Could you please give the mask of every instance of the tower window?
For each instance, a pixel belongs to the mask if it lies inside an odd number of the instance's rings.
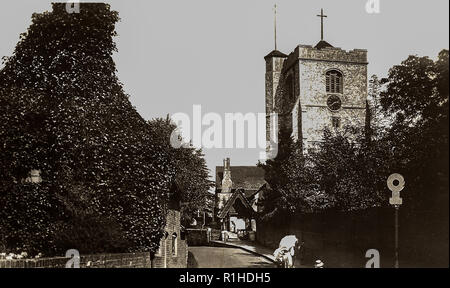
[[[343,93],[343,79],[342,75],[339,71],[335,70],[331,70],[327,72],[326,73],[326,92],[331,93]]]
[[[341,122],[339,117],[332,117],[332,127],[335,129],[340,128]]]

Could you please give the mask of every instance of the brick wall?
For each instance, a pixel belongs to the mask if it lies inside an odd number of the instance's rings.
[[[188,248],[187,242],[181,232],[180,212],[175,210],[169,210],[166,219],[165,235],[161,241],[159,252],[151,258],[150,252],[132,253],[112,254],[80,255],[80,268],[172,268],[187,268]],[[10,260],[0,260],[0,268],[64,268],[70,258],[64,257],[55,257],[51,258],[32,259]],[[176,247],[176,253],[173,253],[172,247]],[[173,241],[177,242],[175,246],[171,246]]]
[[[209,245],[211,238],[211,232],[209,232],[209,234],[207,229],[187,229],[187,237],[188,245],[191,246],[205,246]]]
[[[187,268],[188,247],[187,242],[181,232],[180,216],[180,212],[175,210],[169,210],[166,219],[165,236],[161,240],[159,249],[155,255],[152,261],[152,267],[157,268]],[[177,249],[175,254],[173,250],[174,246]],[[176,242],[175,246],[172,245],[174,241]]]

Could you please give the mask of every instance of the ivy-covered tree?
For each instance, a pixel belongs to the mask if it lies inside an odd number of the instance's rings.
[[[86,229],[102,231],[106,218],[115,225],[116,231],[104,231],[103,235],[122,235],[117,237],[118,243],[128,243],[122,250],[154,251],[157,247],[165,224],[165,201],[176,171],[169,147],[153,140],[159,137],[133,107],[118,80],[112,55],[116,48],[113,38],[116,34],[115,23],[119,20],[117,12],[111,11],[108,4],[83,4],[80,13],[67,14],[64,3],[53,4],[53,11],[40,14],[33,14],[32,23],[27,32],[22,34],[12,56],[5,59],[5,66],[0,72],[0,160],[1,178],[0,197],[2,204],[11,209],[1,209],[0,222],[2,237],[9,246],[25,241],[25,236],[13,238],[12,229],[18,234],[29,230],[33,223],[27,220],[27,212],[32,208],[41,211],[35,215],[44,215],[41,222],[52,227],[44,229],[38,237],[46,240],[47,253],[61,252],[61,246],[56,246],[56,242],[64,238],[57,232],[80,231],[86,222]],[[42,204],[31,200],[19,207],[12,202],[23,189],[23,181],[31,169],[39,169],[43,180],[38,189],[30,186],[31,199],[44,199]],[[85,235],[78,243],[94,243],[87,250],[94,249],[96,239],[89,239],[89,233],[77,233],[72,239]],[[114,250],[121,245],[112,245]],[[83,253],[99,251],[79,251]]]

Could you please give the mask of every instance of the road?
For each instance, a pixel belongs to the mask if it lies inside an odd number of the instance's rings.
[[[273,263],[264,258],[247,252],[241,249],[235,248],[213,247],[200,246],[198,247],[189,247],[189,254],[188,267],[195,268],[272,268],[276,266]]]

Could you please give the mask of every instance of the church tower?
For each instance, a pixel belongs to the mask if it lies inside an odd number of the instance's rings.
[[[279,86],[280,81],[282,76],[282,72],[285,59],[289,56],[277,50],[277,40],[276,36],[277,28],[276,18],[277,14],[277,8],[275,4],[274,9],[274,50],[264,57],[266,65],[265,81],[266,125],[266,140],[268,144],[271,139],[275,140],[279,137],[273,132],[279,130],[278,124],[280,123],[278,118],[281,113],[280,108],[281,90],[282,86]],[[271,119],[270,117],[273,112],[277,115],[277,119]]]
[[[219,210],[222,209],[225,204],[231,196],[232,194],[232,189],[233,183],[231,179],[231,173],[230,158],[227,158],[223,160],[223,178],[221,182],[221,188],[219,193],[217,193],[217,207]]]
[[[274,50],[264,57],[266,63],[265,84],[266,120],[266,138],[268,142],[270,139],[271,131],[273,131],[273,125],[276,123],[271,122],[270,117],[271,113],[275,113],[280,114],[280,109],[279,104],[281,96],[281,87],[279,87],[280,79],[282,75],[282,70],[284,62],[288,55],[286,55],[277,50]]]
[[[266,63],[266,118],[273,112],[280,113],[278,127],[289,127],[294,139],[300,142],[305,153],[319,144],[323,138],[323,133],[326,128],[332,131],[342,131],[348,127],[364,128],[365,122],[367,91],[367,50],[357,49],[346,51],[340,48],[334,47],[323,39],[323,20],[325,16],[322,11],[320,15],[321,19],[321,40],[315,46],[299,45],[287,57],[281,52],[273,51],[265,57]],[[270,127],[267,122],[266,127],[269,133]]]

